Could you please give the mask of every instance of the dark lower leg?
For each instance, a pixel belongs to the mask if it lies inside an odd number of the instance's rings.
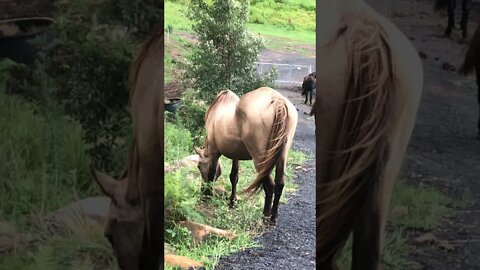
[[[230,208],[233,208],[235,204],[236,198],[236,188],[238,181],[238,174],[239,164],[239,160],[233,160],[232,163],[232,167],[230,175],[230,179],[232,188],[230,199],[230,205],[229,203]]]
[[[265,217],[267,217],[271,216],[271,212],[273,195],[274,186],[273,183],[272,178],[273,177],[269,176],[264,179],[263,186],[265,193],[265,198],[264,209],[263,213]]]
[[[276,223],[276,219],[278,215],[278,211],[279,203],[281,196],[282,195],[285,182],[284,175],[284,159],[282,156],[277,163],[276,168],[275,179],[274,198],[272,210],[271,223],[274,224]]]
[[[310,93],[310,105],[312,105],[312,101],[313,89]]]
[[[456,2],[456,0],[453,0],[449,1],[447,9],[448,17],[448,22],[447,27],[445,31],[445,36],[450,36],[451,32],[454,27],[454,13]]]
[[[477,125],[478,132],[477,135],[477,139],[479,139],[480,141],[480,63],[476,65],[475,66],[476,75],[477,89],[477,102],[479,109],[479,113]]]
[[[360,214],[354,228],[353,233],[352,264],[352,270],[359,270],[366,269],[377,270],[381,268],[380,259],[381,231],[381,219],[379,205],[370,200]]]
[[[337,259],[339,252],[342,248],[344,245],[346,241],[346,239],[339,239],[339,244],[334,246],[328,245],[330,246],[325,246],[325,250],[317,249],[316,251],[317,255],[316,264],[317,269],[328,270],[339,270],[340,268],[337,263]],[[327,257],[324,257],[319,254],[331,254]]]
[[[467,34],[468,23],[469,11],[470,5],[470,1],[472,0],[463,0],[462,5],[462,15],[461,24],[462,34],[462,38],[466,38],[468,33]]]

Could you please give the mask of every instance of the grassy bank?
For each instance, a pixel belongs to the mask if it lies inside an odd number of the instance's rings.
[[[202,182],[201,177],[196,167],[184,168],[165,174],[165,207],[167,216],[165,238],[166,236],[169,251],[179,255],[187,256],[204,263],[207,269],[212,269],[217,264],[220,257],[245,248],[253,247],[259,245],[252,239],[266,229],[262,223],[263,195],[258,196],[248,199],[241,196],[236,208],[232,210],[228,208],[228,198],[231,185],[228,177],[231,166],[231,160],[222,157],[220,161],[223,172],[222,176],[218,179],[216,184],[224,187],[228,191],[226,196],[219,196],[205,202],[200,200],[200,186]],[[189,132],[179,126],[169,123],[165,123],[165,136],[166,162],[171,163],[176,160],[192,154],[192,142]],[[199,244],[194,242],[188,230],[179,226],[178,222],[183,219],[204,223],[214,227],[232,231],[238,236],[232,240],[213,237]],[[307,157],[301,152],[293,150],[290,152],[286,177],[286,187],[280,203],[286,203],[288,195],[296,190],[296,185],[293,179],[294,167],[303,163]],[[252,161],[244,161],[240,163],[238,190],[243,190],[255,178],[256,174]]]
[[[269,37],[278,38],[285,38],[294,41],[298,43],[315,44],[315,1],[311,0],[305,1],[296,1],[292,0],[280,1],[267,0],[263,1],[251,1],[248,28],[249,31],[263,35],[269,41]],[[174,32],[178,31],[183,32],[191,32],[192,23],[186,16],[188,1],[166,1],[165,6],[165,25],[171,25]]]
[[[49,212],[63,206],[76,199],[95,194],[87,168],[89,160],[85,152],[86,146],[83,141],[83,131],[78,124],[56,112],[53,108],[46,110],[36,104],[27,102],[17,97],[4,94],[1,89],[0,97],[0,221],[5,221],[16,227],[17,235],[25,241],[17,243],[15,252],[4,254],[0,257],[0,269],[10,270],[19,269],[44,269],[48,270],[65,269],[92,269],[97,266],[106,269],[113,267],[115,262],[109,244],[103,236],[103,230],[94,230],[85,227],[81,224],[65,233],[61,233],[49,230],[42,218]],[[5,238],[0,243],[0,247],[13,244]],[[0,232],[6,228],[0,228]]]

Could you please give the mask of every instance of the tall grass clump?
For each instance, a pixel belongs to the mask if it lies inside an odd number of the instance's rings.
[[[0,92],[0,206],[0,217],[11,219],[17,219],[26,214],[34,213],[43,213],[65,204],[78,196],[84,196],[90,191],[91,183],[87,169],[89,158],[85,151],[87,147],[83,140],[83,131],[79,125],[73,121],[57,115],[40,115],[36,113],[39,105],[28,103],[18,97],[6,95],[4,92]]]

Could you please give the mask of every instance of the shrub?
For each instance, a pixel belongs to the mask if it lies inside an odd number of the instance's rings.
[[[266,76],[259,75],[256,71],[254,65],[260,51],[264,46],[262,39],[253,35],[247,31],[246,26],[248,19],[248,1],[216,0],[209,5],[202,0],[191,0],[188,16],[194,22],[193,29],[199,40],[198,45],[192,49],[192,53],[188,58],[186,73],[193,81],[193,86],[197,96],[209,103],[220,90],[229,89],[240,95],[262,86],[273,86],[274,73]]]

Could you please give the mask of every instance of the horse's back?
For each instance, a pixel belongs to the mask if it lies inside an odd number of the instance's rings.
[[[271,106],[273,99],[280,99],[284,101],[286,106],[287,106],[289,115],[296,120],[298,117],[297,112],[293,104],[285,97],[280,93],[272,88],[266,87],[262,87],[255,90],[249,92],[244,95],[239,101],[237,105],[236,111],[237,115],[245,116],[252,120],[263,118],[269,116],[273,116],[274,112]]]

